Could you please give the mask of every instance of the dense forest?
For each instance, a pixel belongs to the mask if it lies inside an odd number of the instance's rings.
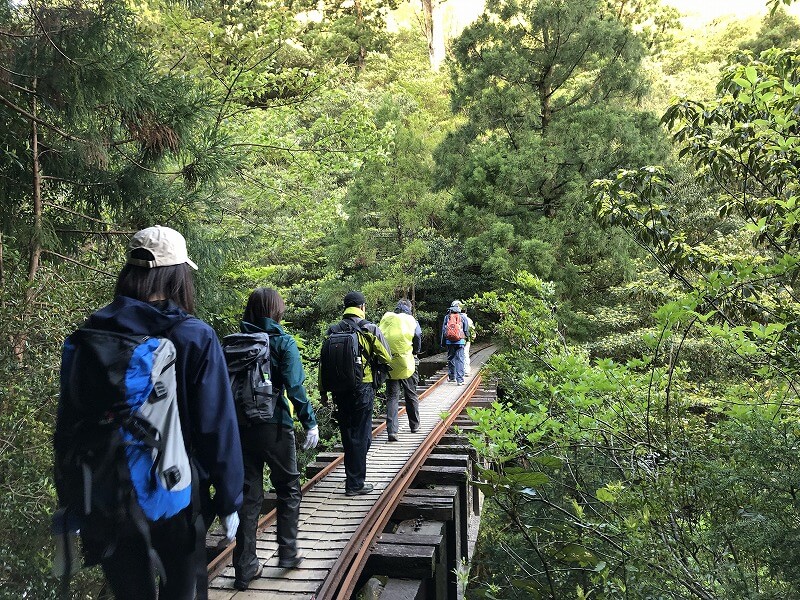
[[[367,296],[367,316],[376,320],[401,297],[413,300],[428,353],[437,353],[439,321],[453,298],[467,302],[481,338],[498,342],[487,372],[498,381],[499,403],[471,414],[480,427],[470,439],[488,466],[479,473],[486,504],[476,556],[467,581],[467,598],[785,599],[800,598],[800,301],[793,290],[800,271],[800,28],[791,0],[765,0],[760,17],[715,19],[700,30],[682,29],[680,14],[664,0],[485,0],[483,13],[458,28],[441,16],[461,0],[242,0],[175,2],[167,0],[0,0],[0,530],[0,598],[54,598],[56,583],[50,576],[49,516],[55,507],[51,442],[57,402],[61,343],[91,312],[109,302],[131,233],[157,223],[183,231],[197,270],[198,312],[221,336],[236,330],[245,299],[254,286],[275,286],[287,300],[286,322],[300,345],[326,449],[339,443],[329,410],[318,402],[315,361],[326,325],[338,317],[343,293],[358,288]],[[99,572],[86,569],[73,587],[77,599],[97,596]]]

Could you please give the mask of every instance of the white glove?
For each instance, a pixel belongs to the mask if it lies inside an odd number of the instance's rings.
[[[79,533],[77,520],[72,514],[68,514],[65,508],[59,508],[52,517],[51,530],[55,544],[55,553],[52,566],[53,575],[60,578],[72,576],[79,571],[82,566],[82,556],[78,542]]]
[[[55,554],[52,566],[52,572],[55,577],[70,577],[78,572],[82,565],[82,557],[77,540],[78,536],[77,532],[71,532],[64,534],[59,534],[55,536]]]
[[[319,441],[319,430],[317,425],[307,430],[305,440],[302,445],[302,449],[305,450],[311,449],[316,447]]]
[[[229,543],[233,542],[236,538],[236,534],[240,521],[237,511],[226,516],[221,519],[224,531],[225,531],[225,537]]]

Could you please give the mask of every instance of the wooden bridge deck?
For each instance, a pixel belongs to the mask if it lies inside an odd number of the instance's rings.
[[[253,580],[248,590],[240,591],[233,588],[234,574],[232,564],[228,564],[221,573],[209,582],[209,599],[214,600],[308,600],[313,598],[328,575],[335,561],[385,488],[399,472],[425,438],[467,387],[444,382],[431,390],[420,403],[420,430],[411,434],[406,417],[400,416],[399,441],[389,443],[385,429],[374,438],[368,454],[367,481],[376,487],[372,493],[363,496],[347,497],[344,493],[344,467],[341,463],[328,475],[303,494],[300,511],[298,546],[305,558],[295,569],[287,570],[278,568],[276,533],[274,522],[258,534],[257,553],[264,567],[260,577]],[[473,372],[477,372],[490,355],[492,350],[484,349],[472,355]]]

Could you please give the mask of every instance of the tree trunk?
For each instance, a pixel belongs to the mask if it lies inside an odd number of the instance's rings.
[[[433,71],[438,72],[445,57],[445,42],[442,9],[442,0],[421,0],[423,13],[423,24],[428,45],[430,66]]]
[[[361,43],[359,47],[357,62],[357,71],[360,73],[363,69],[365,65],[366,49]],[[354,0],[354,8],[356,12],[357,22],[360,28],[364,28],[364,23],[362,6],[360,0]]]
[[[31,145],[32,157],[33,212],[33,230],[30,243],[30,253],[27,278],[29,286],[26,295],[26,302],[31,302],[33,294],[33,286],[39,267],[42,250],[42,210],[41,187],[41,178],[38,141],[38,125],[36,121],[31,121],[32,141]],[[32,115],[38,118],[38,103],[34,95],[31,102],[32,106]],[[37,82],[34,77],[33,87],[35,91]]]
[[[3,254],[3,234],[0,230],[0,308],[5,308],[5,276]]]
[[[33,224],[33,228],[29,245],[29,258],[25,299],[22,314],[26,317],[31,314],[35,293],[34,285],[39,268],[42,251],[42,214],[41,177],[38,132],[38,102],[36,94],[39,80],[34,76],[31,85],[31,138],[32,172]],[[13,335],[13,355],[21,364],[24,360],[28,335],[24,329],[27,318],[21,320],[22,330]],[[33,64],[36,65],[37,47],[35,42],[33,48]],[[31,2],[30,6],[32,13],[36,10],[35,2]],[[38,34],[38,27],[34,24],[34,32]],[[36,15],[33,14],[33,23],[37,22]]]
[[[435,70],[433,55],[433,0],[421,0],[423,15],[423,23],[424,31],[428,44],[429,57],[431,69]]]
[[[551,103],[553,68],[553,64],[547,64],[544,69],[538,88],[540,99],[541,121],[541,137],[543,146],[547,149],[549,125],[552,119],[552,107]],[[543,201],[545,216],[550,217],[555,216],[555,207],[553,202],[552,193],[553,183],[552,179],[547,179],[544,183],[541,190],[541,194]],[[551,41],[548,28],[546,26],[542,28],[542,37],[544,48],[549,51]],[[548,154],[546,149],[543,158],[546,164],[548,158]]]

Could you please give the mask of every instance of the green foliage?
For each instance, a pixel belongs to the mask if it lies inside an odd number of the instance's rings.
[[[463,32],[454,45],[453,108],[467,120],[441,143],[436,153],[438,186],[453,188],[451,227],[461,234],[472,265],[479,267],[491,287],[498,287],[519,268],[558,282],[565,297],[582,300],[620,278],[630,251],[597,230],[583,199],[587,182],[623,164],[640,164],[663,153],[656,121],[630,104],[645,92],[639,67],[644,51],[640,38],[604,3],[591,1],[487,2],[487,13]]]
[[[770,12],[773,13],[777,11],[782,5],[788,6],[794,3],[796,0],[767,0],[767,5],[770,9]]]
[[[339,0],[321,3],[314,0],[297,3],[299,8],[303,8],[307,11],[304,16],[307,22],[300,39],[313,52],[324,59],[347,63],[362,69],[368,54],[387,51],[389,45],[390,37],[386,30],[386,17],[389,10],[397,7],[397,0],[361,0],[347,1]]]
[[[667,111],[664,121],[672,126],[683,157],[691,158],[706,203],[717,209],[718,221],[691,222],[681,184],[659,167],[626,170],[594,184],[594,202],[600,222],[624,228],[680,287],[663,286],[667,300],[654,314],[655,326],[624,365],[605,359],[590,361],[583,353],[567,348],[549,355],[532,346],[525,357],[508,352],[495,362],[502,398],[511,400],[500,419],[496,410],[477,411],[481,431],[474,443],[493,463],[500,474],[481,474],[484,488],[505,519],[517,557],[507,569],[490,551],[491,586],[517,598],[515,570],[528,574],[528,585],[540,596],[749,598],[791,597],[797,594],[795,554],[782,551],[786,538],[796,535],[794,487],[789,463],[796,460],[797,403],[794,328],[796,307],[791,287],[796,277],[796,244],[793,215],[797,159],[793,154],[796,71],[794,53],[773,51],[760,62],[749,59],[726,70],[715,103],[680,102]],[[704,351],[735,366],[715,373],[708,384],[688,378]],[[516,470],[506,475],[509,466],[547,475],[532,492],[513,486]],[[561,465],[550,472],[528,459],[544,452],[557,456]],[[535,557],[523,561],[519,548],[527,544]],[[512,329],[497,331],[508,338],[520,335]]]
[[[315,360],[324,324],[337,317],[346,288],[364,289],[373,319],[402,295],[413,296],[429,349],[437,343],[442,310],[455,298],[468,299],[471,313],[504,347],[489,363],[501,386],[497,405],[472,413],[480,429],[473,441],[492,468],[480,470],[479,484],[488,497],[477,594],[495,598],[768,598],[797,596],[795,538],[796,390],[796,149],[797,59],[792,52],[771,51],[726,69],[716,101],[709,85],[732,49],[789,43],[794,24],[776,11],[753,37],[757,21],[714,24],[700,35],[677,33],[675,11],[654,0],[489,0],[486,13],[453,43],[452,79],[428,71],[427,39],[410,29],[387,33],[386,20],[395,0],[340,2],[246,0],[179,3],[149,1],[0,3],[0,301],[0,485],[0,515],[9,532],[0,545],[0,596],[49,598],[47,514],[54,504],[49,454],[60,340],[90,312],[108,301],[129,232],[160,221],[182,229],[197,264],[198,313],[222,334],[234,330],[249,290],[262,284],[277,287],[287,300],[286,321],[300,344],[312,397],[317,403]],[[685,164],[668,169],[641,167],[663,160],[665,152],[657,122],[647,110],[677,89],[698,91],[666,112]],[[324,448],[336,444],[337,432],[328,408],[317,407]],[[89,571],[75,585],[81,596],[95,596],[99,574]],[[36,184],[32,162],[37,155],[43,178]],[[597,178],[592,204],[586,201],[589,182]]]
[[[625,365],[606,359],[590,361],[585,353],[562,345],[541,283],[524,275],[515,292],[499,299],[492,293],[477,301],[483,310],[497,311],[496,333],[503,342],[502,354],[493,356],[489,367],[498,380],[498,402],[490,408],[469,411],[479,428],[470,441],[491,466],[478,472],[478,482],[488,501],[479,546],[476,596],[504,598],[558,597],[631,598],[767,598],[797,594],[793,558],[782,551],[784,541],[795,534],[793,487],[777,472],[791,472],[797,457],[795,409],[780,409],[791,394],[781,383],[751,379],[741,385],[720,386],[716,391],[689,382],[683,369],[674,363],[681,352],[673,349],[660,367],[654,360],[632,359]],[[667,305],[656,316],[661,325],[674,322],[680,307]],[[667,345],[663,337],[650,339],[651,353]]]
[[[634,171],[620,171],[615,179],[601,180],[593,185],[598,217],[608,224],[619,224],[652,253],[664,270],[681,283],[687,294],[678,303],[672,323],[682,322],[706,328],[707,333],[745,358],[765,354],[769,359],[760,372],[761,376],[779,374],[793,382],[797,370],[786,351],[796,343],[792,325],[797,321],[797,304],[790,289],[796,278],[798,257],[795,204],[798,157],[795,141],[797,93],[796,74],[797,54],[792,51],[773,51],[765,53],[763,62],[747,57],[743,63],[730,66],[721,82],[717,101],[706,104],[685,100],[676,104],[665,113],[664,121],[674,129],[675,140],[683,146],[680,155],[692,159],[699,180],[716,188],[716,209],[720,220],[737,223],[748,236],[743,238],[736,228],[728,228],[723,235],[700,240],[691,233],[676,229],[669,203],[675,185],[662,168],[650,167]]]
[[[376,113],[376,126],[381,128],[389,142],[386,155],[375,154],[367,158],[348,190],[343,206],[347,216],[337,236],[337,245],[331,248],[330,263],[339,264],[344,277],[357,277],[355,287],[363,287],[373,301],[389,306],[397,297],[408,297],[416,301],[416,291],[425,281],[422,265],[429,262],[433,246],[440,237],[435,228],[441,222],[445,201],[441,194],[430,192],[431,176],[430,152],[426,150],[422,137],[415,131],[414,118],[416,109],[402,98],[386,97]]]
[[[52,426],[55,420],[61,342],[68,333],[78,325],[87,303],[92,303],[97,296],[109,293],[105,281],[85,279],[85,273],[78,268],[54,269],[45,264],[35,285],[37,301],[34,313],[18,300],[25,293],[17,280],[6,281],[0,295],[3,318],[0,322],[0,336],[4,340],[18,339],[21,331],[27,332],[24,363],[14,354],[15,348],[7,342],[0,345],[0,485],[4,492],[0,497],[0,518],[7,533],[0,542],[0,598],[46,598],[55,596],[55,581],[49,576],[52,543],[49,533],[49,521],[55,502],[55,491],[52,479]],[[99,587],[97,572],[82,573],[75,581],[74,587],[84,591],[75,598],[92,598]],[[12,261],[6,265],[12,273],[17,265]]]
[[[725,70],[715,102],[680,101],[664,117],[685,157],[696,171],[697,182],[671,177],[661,166],[626,170],[593,185],[596,214],[602,223],[624,229],[678,286],[653,278],[664,298],[653,315],[655,325],[637,341],[628,328],[591,346],[595,355],[627,357],[625,364],[563,348],[553,336],[546,352],[539,343],[521,347],[519,328],[508,322],[496,333],[513,341],[502,356],[492,358],[502,404],[473,413],[480,426],[473,443],[492,463],[494,471],[481,471],[480,481],[497,512],[487,533],[497,545],[483,552],[486,597],[551,597],[768,598],[797,596],[796,555],[784,550],[797,531],[793,465],[797,459],[796,302],[792,291],[798,269],[794,206],[798,158],[795,154],[796,58],[792,51],[771,51],[757,61],[749,57]],[[515,483],[520,472],[521,468],[539,483],[529,489]],[[537,294],[514,299],[517,306],[537,303]],[[687,188],[706,194],[702,202],[688,200]],[[538,462],[542,456],[554,456],[551,469]],[[715,216],[695,219],[698,209]],[[556,330],[551,323],[538,331]],[[525,330],[536,327],[523,320]]]
[[[761,26],[754,39],[740,45],[741,49],[751,51],[755,56],[759,56],[763,51],[773,48],[788,48],[796,45],[800,36],[800,21],[790,15],[777,4],[763,20]]]

